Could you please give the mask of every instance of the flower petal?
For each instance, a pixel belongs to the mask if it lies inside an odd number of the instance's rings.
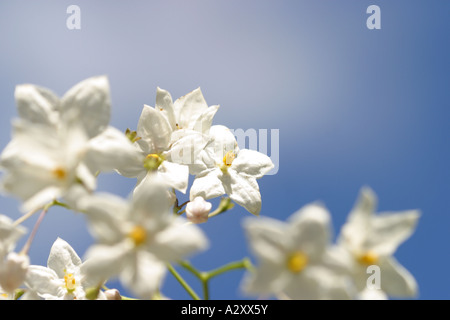
[[[291,238],[290,248],[293,252],[299,250],[307,254],[311,263],[317,263],[321,261],[323,255],[331,240],[331,220],[329,212],[322,205],[310,204],[303,207],[291,216],[288,221],[289,227],[287,232],[289,240]]]
[[[208,107],[205,111],[204,110],[194,124],[192,129],[201,133],[208,134],[210,129],[212,125],[213,119],[219,108],[219,105]]]
[[[208,154],[210,154],[213,159],[213,164],[223,164],[223,159],[226,154],[230,151],[237,155],[239,153],[239,149],[238,144],[234,135],[228,127],[221,125],[215,125],[210,128],[209,134],[212,141],[206,148],[208,149]]]
[[[221,178],[224,188],[226,192],[233,201],[244,208],[251,213],[255,215],[259,215],[261,208],[261,196],[258,184],[255,178],[249,176],[243,175],[236,173],[237,172],[230,168],[228,170],[228,174],[223,174]]]
[[[371,226],[371,220],[375,211],[377,201],[375,193],[369,187],[365,187],[360,190],[359,197],[350,213],[338,239],[338,242],[353,251],[365,250],[365,245]]]
[[[274,166],[271,159],[266,155],[255,150],[241,149],[238,155],[234,161],[233,160],[232,167],[238,172],[247,174],[257,179],[261,178],[263,176],[271,170]]]
[[[99,283],[120,274],[129,260],[130,256],[133,252],[133,247],[131,242],[127,241],[122,241],[112,246],[107,245],[97,244],[90,247],[86,253],[85,257],[85,261],[82,265],[81,270],[82,274],[86,275],[91,281]]]
[[[400,265],[394,257],[388,257],[390,258],[381,259],[379,266],[381,270],[381,289],[386,292],[387,295],[394,297],[413,297],[417,296],[418,292],[418,286],[414,278],[407,269]]]
[[[262,262],[267,261],[274,265],[279,264],[283,264],[287,257],[289,249],[289,242],[286,236],[289,227],[286,223],[267,217],[249,217],[243,220],[243,226],[246,232],[247,239],[251,250]]]
[[[195,123],[199,118],[205,110],[207,110],[208,106],[199,87],[191,92],[180,98],[176,100],[174,108],[178,113],[178,125],[183,129],[193,129]]]
[[[78,119],[78,121],[84,128],[89,138],[95,137],[107,128],[110,120],[110,92],[108,79],[104,76],[100,76],[87,79],[79,83],[69,90],[63,97],[61,101],[61,115],[62,119],[69,122]]]
[[[176,120],[173,102],[172,98],[169,92],[165,90],[158,87],[157,88],[155,108],[157,110],[158,110],[165,116],[171,127],[174,131],[176,128]]]
[[[158,111],[148,105],[144,105],[138,124],[137,131],[137,136],[142,138],[137,142],[141,147],[145,154],[155,153],[160,153],[164,151],[168,148],[171,136],[172,130],[166,118]]]
[[[241,284],[244,293],[251,295],[275,295],[282,291],[281,290],[285,288],[292,279],[292,274],[289,273],[278,264],[274,264],[267,261],[263,261],[253,272],[247,272],[244,277]]]
[[[351,297],[351,289],[346,278],[336,274],[329,270],[321,266],[314,266],[304,269],[302,273],[292,279],[283,291],[290,299],[301,300],[349,300]]]
[[[166,265],[157,259],[150,253],[140,250],[136,252],[132,260],[130,259],[120,275],[121,282],[135,294],[142,299],[151,299],[153,294],[159,289],[166,273]]]
[[[194,175],[199,173],[207,167],[203,161],[202,153],[210,138],[201,133],[191,130],[179,129],[172,134],[172,139],[171,148],[165,155],[168,161],[186,165],[189,167],[189,172]]]
[[[58,238],[53,244],[50,252],[47,264],[50,269],[54,270],[57,275],[59,279],[63,279],[66,272],[72,273],[76,273],[79,269],[82,263],[81,259],[72,247],[65,241],[60,238]]]
[[[190,189],[190,201],[199,196],[207,200],[213,198],[218,197],[226,193],[222,183],[220,179],[222,172],[217,168],[213,169],[206,171],[195,177]]]
[[[58,123],[59,117],[57,110],[59,107],[59,98],[51,91],[45,88],[28,84],[17,86],[15,90],[15,98],[17,106],[17,110],[20,117],[21,118],[35,124],[39,123],[45,125],[54,126]]]
[[[414,209],[410,211],[391,213],[386,213],[375,216],[372,219],[372,231],[369,238],[367,240],[367,244],[368,250],[371,250],[381,255],[391,255],[395,252],[399,245],[409,238],[414,231],[417,224],[420,213]]]
[[[127,170],[128,167],[142,167],[142,154],[121,131],[109,126],[106,130],[89,141],[88,145],[88,149],[86,157],[86,161],[93,172],[100,171],[106,172],[116,170],[122,171]]]
[[[159,167],[157,172],[160,177],[165,183],[167,186],[172,187],[181,192],[185,194],[188,186],[189,174],[189,170],[188,166],[167,161],[163,161],[163,162]]]
[[[195,225],[186,224],[185,220],[179,218],[173,221],[168,227],[156,234],[152,244],[149,246],[149,250],[159,259],[163,261],[170,262],[176,261],[187,257],[199,251],[205,250],[208,246],[208,240],[200,228]]]
[[[126,219],[130,209],[128,203],[120,197],[106,193],[87,196],[84,196],[77,204],[79,210],[85,213],[88,220],[88,228],[95,238],[101,243],[110,244],[116,243],[122,239],[122,229],[123,223]]]
[[[35,265],[31,265],[28,269],[27,275],[25,281],[25,285],[40,296],[46,299],[55,299],[62,298],[65,293],[62,284],[63,284],[62,280],[58,278],[57,274],[51,269],[44,267]]]

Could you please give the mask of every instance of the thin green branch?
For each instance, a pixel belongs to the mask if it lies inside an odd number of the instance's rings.
[[[187,292],[194,300],[201,300],[197,294],[195,292],[187,283],[179,274],[173,267],[172,265],[168,263],[167,265],[168,269],[170,272],[182,286]]]
[[[202,272],[198,270],[194,267],[187,261],[180,261],[178,264],[190,272],[194,275],[201,281],[203,290],[204,299],[208,301],[210,296],[209,293],[209,282],[212,278],[229,271],[239,269],[246,269],[252,271],[253,267],[249,259],[245,258],[239,261],[229,263],[223,266],[213,270],[206,272]]]

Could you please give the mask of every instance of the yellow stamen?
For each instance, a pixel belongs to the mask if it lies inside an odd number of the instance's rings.
[[[128,233],[129,238],[131,238],[135,245],[136,246],[138,246],[142,244],[146,241],[147,237],[147,233],[145,229],[143,227],[139,226],[135,226],[129,234]]]
[[[228,167],[232,165],[233,160],[235,159],[236,155],[233,151],[228,151],[223,158],[223,164]]]
[[[71,273],[67,274],[67,272],[64,277],[65,285],[66,288],[68,292],[72,293],[75,289],[75,287],[76,281],[74,275]]]
[[[308,256],[302,252],[298,251],[290,255],[287,262],[287,266],[290,271],[294,273],[298,273],[300,272],[307,266],[308,262]]]
[[[358,262],[364,265],[373,265],[378,263],[379,257],[377,254],[372,251],[369,251],[365,253],[364,254],[357,257]]]
[[[52,171],[52,175],[59,180],[64,180],[67,176],[67,171],[64,169],[60,167],[58,167]]]
[[[159,166],[160,166],[164,159],[159,155],[157,154],[148,154],[145,159],[144,162],[144,166],[147,170],[152,171],[153,171],[157,170]]]

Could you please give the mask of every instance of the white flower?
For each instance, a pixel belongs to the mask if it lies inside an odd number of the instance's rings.
[[[19,120],[15,122],[13,139],[2,156],[1,165],[6,171],[2,182],[4,191],[19,198],[24,202],[21,210],[27,211],[33,210],[55,199],[65,196],[72,186],[81,183],[88,189],[95,189],[95,177],[82,161],[86,152],[87,138],[81,128],[75,125],[62,128],[55,132],[52,128],[36,124],[31,126],[25,121]]]
[[[358,200],[350,213],[338,239],[338,246],[335,253],[346,258],[348,268],[352,273],[357,290],[362,292],[362,297],[383,297],[384,294],[395,297],[412,297],[418,294],[417,284],[414,278],[393,256],[398,246],[411,236],[415,228],[420,214],[416,209],[397,213],[387,213],[375,214],[376,204],[376,197],[372,190],[366,187],[361,190]],[[367,293],[367,280],[370,275],[367,271],[368,266],[378,266],[380,271],[380,287],[381,293]],[[375,288],[370,290],[379,290]]]
[[[125,167],[120,167],[117,171],[124,176],[138,178],[137,187],[155,173],[166,181],[167,185],[185,193],[187,188],[189,175],[198,173],[204,166],[200,159],[200,155],[209,140],[208,134],[213,118],[219,107],[217,106],[208,107],[199,88],[173,102],[170,93],[164,89],[157,88],[155,108],[144,105],[137,127],[135,143],[138,151],[141,155],[133,161],[129,161]]]
[[[190,200],[200,196],[205,199],[209,199],[226,194],[235,202],[242,206],[254,215],[259,215],[261,208],[261,196],[258,184],[256,180],[260,178],[270,171],[274,166],[270,158],[262,153],[253,150],[241,149],[240,151],[234,136],[229,129],[221,125],[216,125],[211,127],[210,134],[212,141],[205,149],[204,160],[206,168],[196,176],[194,181],[190,190]]]
[[[96,187],[95,174],[99,171],[111,171],[127,162],[132,162],[136,157],[136,152],[134,147],[124,134],[108,125],[110,117],[110,97],[108,79],[102,76],[89,78],[75,85],[61,99],[48,89],[28,84],[16,86],[15,96],[20,120],[15,122],[12,140],[3,151],[1,157],[1,165],[6,172],[4,190],[25,201],[24,210],[29,210],[66,194],[74,182],[80,182],[91,191]]]
[[[196,224],[203,223],[207,221],[208,219],[208,215],[212,207],[211,203],[204,200],[204,198],[200,197],[196,197],[194,200],[189,202],[186,206],[186,216],[189,221]]]
[[[72,247],[64,240],[59,238],[53,243],[47,263],[48,267],[34,265],[30,265],[25,282],[26,286],[34,293],[46,300],[82,300],[86,299],[86,290],[91,288],[98,287],[100,283],[91,281],[84,271],[82,261]],[[106,299],[100,290],[98,299]]]
[[[169,211],[170,200],[164,184],[156,178],[145,181],[145,185],[134,192],[131,203],[111,195],[94,195],[90,197],[84,198],[82,206],[88,217],[90,230],[99,242],[91,246],[86,254],[86,271],[91,276],[101,281],[117,276],[123,284],[138,296],[144,298],[150,298],[159,288],[166,272],[166,263],[180,259],[199,250],[205,249],[208,240],[196,225],[186,225],[181,218],[175,218]]]
[[[109,86],[107,78],[102,76],[87,79],[77,84],[73,87],[61,98],[48,89],[29,84],[19,85],[16,87],[15,96],[19,117],[33,124],[39,124],[55,128],[64,127],[67,122],[73,122],[75,118],[83,128],[89,138],[93,138],[103,132],[108,126],[110,118],[110,99]]]
[[[328,253],[331,239],[330,218],[328,211],[324,208],[315,204],[311,204],[302,208],[291,216],[286,223],[267,217],[247,218],[244,225],[251,249],[259,261],[259,266],[245,277],[243,282],[244,290],[250,294],[271,295],[282,295],[292,299],[349,299],[349,289],[345,277],[334,271],[334,265],[338,265],[339,261],[332,260]]]

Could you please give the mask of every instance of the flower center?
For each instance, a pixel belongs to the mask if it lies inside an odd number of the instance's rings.
[[[129,238],[134,242],[135,246],[138,246],[142,244],[146,241],[147,237],[147,233],[145,229],[143,227],[139,226],[135,226],[128,235]]]
[[[219,166],[223,173],[226,174],[228,171],[228,167],[230,167],[231,166],[233,161],[236,157],[236,154],[232,151],[228,151],[223,158],[223,163],[220,165]]]
[[[144,160],[144,168],[145,168],[150,171],[154,171],[158,169],[158,168],[164,160],[160,155],[156,154],[148,154]]]
[[[66,273],[64,277],[65,287],[69,293],[72,293],[75,289],[76,281],[74,275],[71,273]]]
[[[52,172],[52,174],[56,179],[60,180],[64,180],[67,176],[67,171],[64,169],[60,167],[56,167]]]
[[[368,265],[367,266],[376,264],[378,261],[379,260],[379,256],[375,253],[372,251],[367,251],[367,252],[357,257],[358,262],[364,265]]]
[[[234,159],[235,159],[236,155],[234,152],[230,151],[228,151],[223,158],[223,163],[225,166],[230,167],[231,166]]]
[[[287,266],[290,271],[294,273],[298,273],[302,271],[307,266],[308,262],[308,256],[302,252],[298,251],[290,255],[287,262]]]

